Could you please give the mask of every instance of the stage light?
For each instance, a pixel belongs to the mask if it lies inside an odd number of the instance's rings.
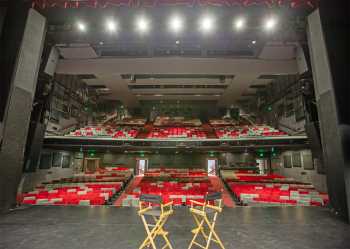
[[[183,30],[184,26],[184,20],[179,16],[175,16],[171,17],[171,18],[169,22],[169,27],[172,32],[177,33]]]
[[[238,31],[239,31],[245,28],[246,24],[246,22],[245,18],[241,18],[243,17],[236,19],[234,22],[234,28]]]
[[[252,44],[255,45],[257,41],[255,39],[254,41],[253,39]]]
[[[77,29],[81,32],[86,32],[87,30],[87,26],[84,22],[80,21],[76,23],[76,25]]]
[[[277,19],[274,17],[270,17],[266,19],[264,23],[264,27],[265,31],[272,31],[276,28],[277,24]]]
[[[200,30],[205,33],[207,33],[211,32],[214,28],[214,23],[215,21],[213,17],[211,16],[203,16],[200,20]]]
[[[149,20],[144,17],[139,17],[136,21],[136,27],[139,32],[144,33],[148,31],[149,31],[150,27],[150,23]]]
[[[109,19],[108,21],[107,19],[105,26],[107,31],[111,33],[116,32],[117,30],[117,24],[113,19]]]

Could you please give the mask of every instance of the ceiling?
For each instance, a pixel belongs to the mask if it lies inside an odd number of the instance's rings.
[[[108,88],[108,94],[103,97],[109,99],[118,99],[128,106],[133,107],[137,106],[140,100],[215,100],[219,106],[229,106],[236,103],[239,99],[255,92],[259,85],[269,84],[276,75],[298,74],[297,62],[295,56],[297,46],[293,44],[286,45],[266,44],[262,50],[261,57],[255,58],[195,58],[173,57],[131,58],[105,58],[97,56],[90,56],[92,51],[89,47],[59,48],[61,55],[67,56],[60,60],[56,72],[62,74],[80,75],[87,84],[94,87]]]
[[[89,86],[103,90],[103,98],[121,100],[126,106],[137,107],[144,100],[206,100],[215,101],[219,107],[234,106],[240,99],[253,96],[258,88],[269,83],[278,75],[298,74],[298,67],[296,58],[300,43],[305,42],[305,11],[280,8],[276,9],[253,6],[244,10],[244,14],[249,20],[249,24],[243,32],[233,32],[232,25],[235,16],[242,16],[242,8],[204,8],[195,7],[191,8],[177,7],[142,9],[122,8],[93,10],[89,9],[47,10],[43,12],[48,17],[48,42],[57,47],[61,56],[56,73],[64,74],[79,75]],[[165,20],[174,12],[184,15],[188,24],[184,33],[175,36],[166,30]],[[198,19],[205,13],[210,13],[216,17],[216,31],[207,35],[199,34],[197,25]],[[137,34],[132,26],[135,19],[140,13],[152,19],[152,29],[148,35]],[[272,13],[280,17],[279,29],[275,33],[267,34],[261,31],[261,20],[267,15]],[[122,29],[113,35],[105,34],[102,24],[107,16],[115,16]],[[73,27],[76,20],[84,20],[89,26],[89,32],[82,34]]]

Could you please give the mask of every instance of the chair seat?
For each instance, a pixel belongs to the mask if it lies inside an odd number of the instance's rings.
[[[155,207],[150,210],[144,213],[144,215],[149,216],[154,216],[159,217],[161,215],[161,211],[159,207]]]

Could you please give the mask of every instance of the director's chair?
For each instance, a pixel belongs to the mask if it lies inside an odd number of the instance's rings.
[[[163,225],[164,226],[169,216],[173,214],[173,207],[172,209],[173,201],[166,204],[163,204],[161,196],[145,194],[140,196],[139,209],[138,213],[142,220],[147,234],[147,236],[139,248],[139,249],[143,249],[143,248],[152,246],[153,249],[157,249],[155,242],[155,237],[160,236],[165,240],[165,244],[162,249],[168,248],[173,249],[171,244],[168,238],[168,232],[163,229]],[[151,221],[147,221],[146,217],[151,217]]]
[[[218,214],[222,212],[222,197],[220,192],[207,195],[206,194],[204,203],[192,200],[191,201],[191,206],[190,211],[195,221],[197,228],[192,230],[193,238],[188,248],[191,249],[195,245],[201,248],[205,249],[209,249],[210,243],[213,242],[217,243],[222,249],[225,249],[224,245],[215,231],[215,227]],[[205,245],[200,244],[196,240],[199,234],[201,234],[205,241]],[[214,203],[214,205],[211,204]]]

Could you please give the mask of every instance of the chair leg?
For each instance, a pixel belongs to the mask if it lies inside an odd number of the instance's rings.
[[[200,223],[197,229],[198,229],[194,235],[192,240],[188,248],[189,249],[191,249],[193,245],[195,242],[196,238],[197,238],[200,231],[202,231],[204,220],[204,218]]]
[[[165,240],[166,244],[167,245],[163,247],[163,249],[169,247],[167,248],[173,249],[173,248],[167,236],[165,235],[163,235],[163,239]]]
[[[215,238],[215,239],[218,243],[222,249],[226,249],[225,248],[221,240],[215,231],[215,225],[216,217],[214,218],[214,222],[211,224],[207,217],[205,217],[206,222],[210,230],[210,231],[207,244],[206,249],[208,249],[213,235]]]
[[[143,249],[145,247],[150,245],[148,244],[151,244],[153,249],[157,249],[154,242],[153,234],[155,229],[152,229],[152,231],[150,231],[146,220],[144,217],[145,216],[141,216],[143,222],[146,230],[147,236],[145,240],[143,242],[139,248],[139,249]]]
[[[173,248],[167,236],[165,231],[163,230],[163,226],[164,226],[166,222],[168,217],[165,217],[157,219],[155,219],[157,218],[152,216],[153,219],[155,223],[154,227],[150,232],[146,219],[143,217],[142,216],[145,225],[146,231],[148,236],[147,237],[142,244],[139,249],[143,249],[145,247],[149,247],[151,244],[153,249],[157,249],[156,248],[154,240],[157,236],[161,235],[163,238],[165,242],[165,246],[162,249],[168,248],[173,249]]]
[[[203,225],[202,224],[200,231],[205,240],[207,241],[208,237],[208,236],[205,232]],[[197,227],[200,227],[200,222],[197,216],[193,214],[192,214],[194,218],[195,222],[197,225]]]

